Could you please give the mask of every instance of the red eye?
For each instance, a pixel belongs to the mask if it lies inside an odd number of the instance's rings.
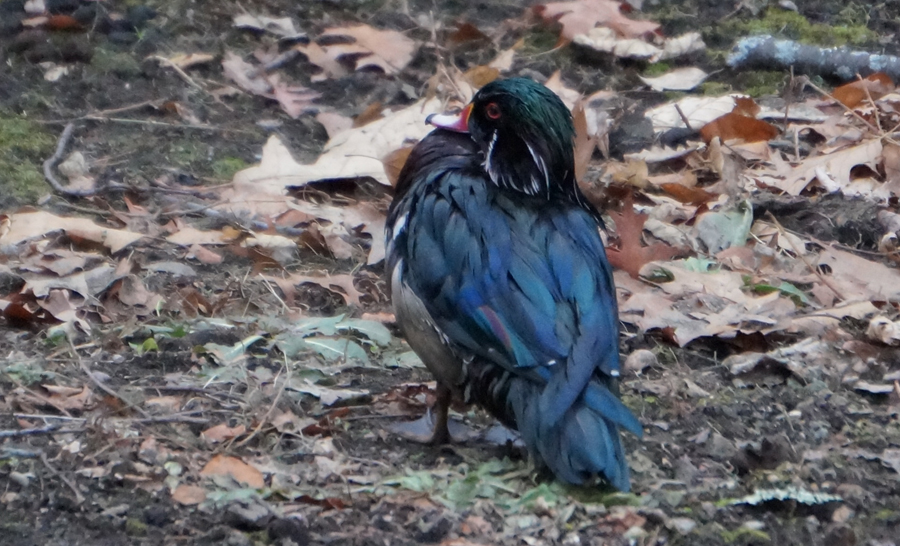
[[[501,116],[501,111],[497,103],[490,103],[485,107],[485,112],[488,117],[493,120],[498,120]]]

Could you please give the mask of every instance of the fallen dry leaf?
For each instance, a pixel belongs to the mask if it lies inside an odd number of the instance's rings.
[[[390,182],[391,186],[396,186],[400,173],[414,147],[412,146],[406,146],[389,153],[382,161],[384,165],[385,173]]]
[[[646,264],[653,261],[666,261],[684,251],[661,243],[656,243],[644,247],[642,240],[643,227],[648,215],[636,213],[630,198],[624,202],[622,211],[611,213],[616,226],[616,232],[618,236],[618,247],[607,247],[607,254],[610,264],[629,273],[634,278],[638,278],[642,267]]]
[[[257,469],[237,458],[223,455],[215,455],[203,468],[200,473],[201,476],[230,476],[236,481],[252,488],[260,489],[266,485],[262,474]]]
[[[278,285],[284,293],[286,299],[292,300],[296,291],[295,286],[307,283],[316,284],[343,297],[347,304],[360,305],[360,296],[363,294],[354,287],[352,275],[345,274],[316,276],[293,274],[286,278],[278,277],[266,277],[266,279]]]
[[[188,506],[192,505],[196,505],[206,500],[206,493],[205,489],[199,486],[191,485],[179,484],[171,494],[172,499],[180,504]]]
[[[290,85],[281,81],[280,74],[275,73],[266,78],[271,87],[271,98],[275,99],[281,107],[291,118],[296,119],[304,112],[314,111],[318,108],[311,103],[322,95],[300,85]]]
[[[866,100],[876,100],[889,93],[894,90],[894,83],[888,75],[882,72],[878,72],[870,75],[866,78],[851,82],[834,89],[831,95],[837,100],[849,108],[853,108]]]
[[[254,201],[271,201],[271,195],[285,195],[287,187],[298,187],[315,180],[371,177],[385,185],[391,185],[380,159],[411,141],[415,142],[430,132],[432,128],[424,123],[426,116],[441,109],[441,102],[435,99],[430,101],[421,101],[362,127],[340,132],[326,144],[324,151],[315,164],[305,165],[296,162],[287,148],[277,136],[270,137],[263,150],[261,163],[237,173],[234,178],[234,196],[226,194],[224,199],[231,200],[234,206],[241,208]],[[276,211],[268,211],[274,216],[284,211],[283,207]]]
[[[313,77],[313,81],[320,81],[329,78],[339,78],[349,73],[339,59],[345,56],[352,61],[356,70],[372,67],[376,67],[388,74],[397,74],[411,61],[416,50],[416,42],[399,32],[392,30],[379,30],[367,25],[358,25],[353,27],[331,28],[322,33],[320,38],[348,38],[353,42],[322,46],[314,42],[295,46],[295,49],[305,55],[311,63],[323,69],[323,73]]]
[[[238,425],[234,427],[230,427],[223,423],[219,424],[203,431],[200,433],[201,438],[210,443],[217,443],[246,434],[247,428],[243,425]]]
[[[28,211],[12,214],[7,217],[9,221],[8,229],[0,235],[0,247],[8,248],[23,242],[32,240],[59,231],[63,231],[68,235],[104,245],[114,254],[134,243],[141,239],[144,235],[138,233],[101,226],[88,219],[72,217],[62,217],[43,211]]]
[[[350,118],[334,112],[319,112],[316,116],[316,120],[322,124],[328,134],[329,138],[332,138],[339,133],[354,127],[354,120]]]
[[[620,12],[620,2],[613,0],[576,0],[564,2],[555,2],[537,5],[532,9],[547,22],[558,22],[562,27],[561,38],[570,42],[575,36],[586,33],[596,26],[603,26],[615,30],[620,36],[630,38],[640,37],[648,33],[655,33],[660,26],[655,22],[630,19]]]
[[[653,123],[655,133],[675,128],[684,128],[685,124],[682,117],[678,110],[687,118],[692,128],[696,130],[717,118],[734,111],[736,106],[736,99],[741,98],[740,94],[721,97],[686,97],[682,99],[658,106],[646,111],[644,115]]]
[[[700,130],[701,135],[707,143],[717,136],[723,143],[733,140],[741,140],[745,142],[751,142],[768,141],[778,135],[779,131],[775,126],[763,121],[737,113],[732,112],[714,120],[703,126]]]
[[[640,77],[642,81],[656,91],[675,90],[687,91],[692,89],[707,79],[708,74],[699,68],[693,67],[683,67],[671,71],[657,77],[648,78]]]
[[[556,94],[570,110],[571,110],[582,97],[581,93],[573,89],[566,87],[561,78],[561,71],[557,69],[544,84],[545,86]]]
[[[779,189],[791,195],[798,195],[816,178],[830,192],[837,191],[850,183],[851,170],[858,165],[868,165],[872,170],[876,170],[883,146],[880,139],[873,139],[857,146],[850,147],[828,154],[806,159],[793,168],[786,172],[777,168],[758,171],[761,179],[768,185]]]
[[[252,94],[264,96],[270,94],[271,86],[264,77],[263,71],[257,67],[245,61],[239,56],[230,51],[226,51],[222,63],[223,71],[226,76],[233,81],[243,90]]]
[[[238,28],[247,28],[256,30],[269,32],[285,39],[296,39],[304,37],[305,34],[297,31],[292,20],[288,17],[278,18],[251,15],[246,13],[234,16],[233,25]]]
[[[215,59],[214,55],[203,53],[178,53],[167,58],[168,62],[175,66],[184,69],[194,66],[211,62]]]

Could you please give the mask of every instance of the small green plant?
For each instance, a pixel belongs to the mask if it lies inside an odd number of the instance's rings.
[[[141,343],[129,343],[129,345],[134,351],[137,356],[141,356],[152,351],[158,351],[159,349],[156,340],[151,337],[145,340]]]

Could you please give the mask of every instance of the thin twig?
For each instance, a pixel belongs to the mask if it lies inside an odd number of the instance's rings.
[[[206,125],[184,124],[176,124],[160,122],[149,120],[142,120],[127,118],[119,118],[103,117],[91,115],[87,115],[79,119],[92,121],[111,122],[129,124],[147,125],[157,127],[163,127],[177,129],[190,129],[210,131],[225,131],[225,130],[249,134],[249,131],[222,128]]]
[[[66,484],[74,493],[76,497],[76,504],[80,504],[84,502],[85,499],[77,488],[75,484],[51,465],[45,453],[41,453],[40,456],[41,460],[48,470]]]
[[[16,458],[20,459],[31,458],[39,458],[43,452],[40,450],[32,450],[7,446],[0,446],[0,459]]]
[[[842,301],[848,300],[839,289],[814,266],[810,263],[803,252],[798,249],[790,237],[785,237],[793,250],[804,263],[810,271],[818,277],[822,282],[826,286]],[[766,214],[783,236],[785,234],[785,230],[778,220],[770,211],[766,211]]]
[[[137,419],[123,419],[123,421],[129,421],[133,423],[144,424],[169,423],[209,424],[210,420],[209,419],[188,417],[187,415],[203,412],[191,412],[185,415],[173,415],[153,417]]]
[[[27,387],[13,377],[11,376],[7,376],[16,386],[34,397],[41,402],[56,409],[62,413],[67,417],[71,418],[72,417],[66,408],[47,397]]]
[[[683,112],[680,107],[677,103],[673,103],[673,105],[688,130],[695,131],[691,125],[687,116]]]
[[[156,55],[148,57],[152,60],[154,60],[171,68],[187,83],[191,86],[201,91],[206,91],[203,87],[198,84],[180,67],[175,63],[164,57]]]
[[[37,428],[14,430],[0,430],[0,438],[6,438],[50,434],[58,434],[69,433],[82,432],[86,429],[81,428],[75,429],[60,429],[61,425],[48,425],[46,426]]]
[[[84,418],[80,418],[68,416],[63,416],[44,414],[33,414],[17,413],[13,413],[12,416],[16,418],[30,419],[53,420],[74,421],[78,421],[83,422],[87,420]]]
[[[876,134],[881,134],[881,130],[873,126],[869,121],[864,118],[853,109],[847,106],[825,91],[814,84],[807,77],[804,83],[812,88],[822,95],[834,101],[852,115],[861,121]]]
[[[252,433],[248,435],[245,439],[237,443],[234,447],[241,447],[245,445],[258,435],[263,426],[268,423],[271,415],[274,411],[281,397],[290,381],[291,377],[290,365],[285,356],[284,366],[286,373],[278,392],[268,410]],[[277,381],[278,376],[274,379]]]
[[[70,346],[73,354],[77,360],[81,368],[91,381],[100,389],[117,399],[123,402],[128,409],[133,409],[146,419],[152,418],[153,417],[144,410],[123,397],[114,390],[100,382],[94,375],[83,360],[70,341]]]
[[[266,277],[259,273],[258,275],[275,298],[280,302],[283,307],[285,312],[290,312],[290,308],[286,304],[281,297],[278,296],[271,284]]]
[[[70,122],[65,127],[58,141],[57,147],[54,154],[43,163],[43,172],[45,177],[48,182],[57,192],[67,195],[79,197],[84,197],[93,195],[96,191],[94,188],[84,189],[74,189],[65,187],[56,177],[53,170],[57,164],[61,161],[68,143],[71,138],[75,128],[74,122]]]

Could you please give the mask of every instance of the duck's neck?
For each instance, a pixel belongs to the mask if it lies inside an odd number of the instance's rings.
[[[494,132],[487,140],[487,145],[483,150],[484,157],[483,166],[490,178],[498,187],[520,192],[529,195],[550,197],[560,192],[574,196],[577,191],[574,173],[574,158],[571,146],[554,146],[543,140],[530,138],[525,134],[515,134]]]

